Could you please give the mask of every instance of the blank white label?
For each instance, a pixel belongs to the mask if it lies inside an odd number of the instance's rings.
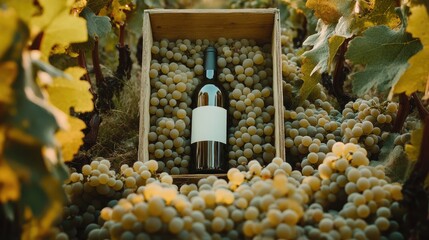
[[[226,144],[227,134],[227,110],[223,108],[215,106],[204,106],[193,109],[192,114],[191,143],[202,141],[217,141]]]

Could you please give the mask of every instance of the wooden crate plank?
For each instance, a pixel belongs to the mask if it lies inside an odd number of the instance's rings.
[[[284,134],[284,119],[283,96],[283,90],[282,75],[281,66],[282,62],[281,57],[281,40],[280,15],[278,11],[275,14],[275,16],[272,37],[272,46],[273,68],[273,93],[275,113],[275,117],[274,121],[275,131],[274,133],[275,141],[276,157],[281,157],[284,161],[286,160],[284,143],[285,139]]]
[[[173,39],[182,39],[186,38],[191,40],[202,39],[216,40],[220,37],[233,38],[233,39],[248,38],[254,39],[260,43],[267,43],[271,41],[272,31],[274,20],[274,15],[275,9],[261,11],[253,10],[252,11],[246,10],[181,10],[177,11],[153,10],[149,10],[154,40],[161,40],[162,38]]]
[[[150,18],[148,13],[144,13],[143,33],[143,46],[142,65],[141,86],[140,93],[141,91],[140,104],[140,112],[139,135],[139,140],[138,159],[144,162],[149,161],[148,142],[148,136],[150,129],[150,115],[149,111],[150,99],[150,88],[151,90],[149,74],[151,58],[151,52],[150,50],[153,44],[153,38],[151,28]]]

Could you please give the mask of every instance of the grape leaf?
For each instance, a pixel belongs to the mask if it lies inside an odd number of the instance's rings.
[[[8,164],[5,160],[0,158],[0,204],[7,203],[5,202],[12,201],[16,201],[20,196],[20,188],[19,181],[16,175],[13,170]],[[0,126],[0,135],[2,135],[2,129]],[[0,144],[2,143],[0,140]]]
[[[70,1],[42,0],[38,1],[44,10],[42,15],[34,17],[31,22],[31,29],[33,37],[42,31],[44,32],[40,48],[42,55],[42,60],[47,60],[52,48],[57,45],[66,46],[71,43],[84,42],[88,39],[86,23],[85,19],[71,15],[70,10],[71,8]]]
[[[52,85],[49,86],[47,90],[49,94],[51,103],[65,113],[68,114],[72,106],[76,112],[89,112],[93,110],[92,95],[89,91],[90,85],[87,81],[81,80],[80,81],[80,77],[84,74],[86,70],[82,68],[78,67],[72,67],[65,70],[65,73],[71,76],[71,80],[61,77],[54,78]]]
[[[113,0],[110,6],[107,6],[100,10],[100,11],[99,15],[104,16],[110,16],[114,22],[120,25],[124,24],[126,20],[127,16],[125,12],[123,11],[129,11],[131,10],[130,6],[126,4],[121,4],[120,0]]]
[[[137,35],[141,35],[141,26],[143,26],[143,19],[142,14],[146,7],[143,1],[137,1],[133,10],[129,15],[127,21],[127,30],[132,32],[136,34]]]
[[[302,55],[305,57],[301,70],[304,76],[303,77],[304,84],[302,86],[300,90],[300,95],[302,99],[306,99],[312,90],[317,84],[320,81],[322,73],[331,71],[330,67],[339,48],[343,44],[345,37],[341,36],[333,35],[335,30],[335,25],[332,24],[328,25],[319,20],[319,31],[316,33],[310,36],[305,40],[304,45],[313,45],[313,48]]]
[[[16,63],[12,61],[10,61],[6,62],[0,63],[0,104],[1,107],[3,102],[7,104],[12,102],[13,98],[12,84],[14,81],[17,75],[17,67]],[[0,115],[3,110],[4,109],[0,110]]]
[[[2,35],[0,39],[0,59],[2,59],[4,54],[9,48],[13,41],[14,36],[17,28],[17,23],[18,23],[16,14],[14,10],[10,9],[8,9],[4,10],[0,8],[0,29],[2,29]]]
[[[56,139],[60,142],[61,146],[62,154],[63,159],[65,162],[73,160],[73,156],[77,153],[80,147],[83,143],[83,139],[85,135],[83,134],[82,130],[86,128],[86,124],[81,120],[77,118],[69,116],[68,120],[70,128],[66,130],[61,130],[56,133]]]
[[[36,9],[33,3],[33,0],[18,0],[20,1],[14,0],[0,0],[0,3],[4,3],[8,8],[14,9],[18,17],[27,24],[29,24],[33,15],[34,15]],[[9,23],[7,22],[14,20],[12,19],[8,19],[4,21],[3,20],[0,22],[5,23]],[[2,32],[2,37],[6,37],[9,35],[4,33],[6,32]],[[3,27],[0,29],[4,29]]]
[[[405,150],[409,160],[414,161],[415,161],[419,158],[420,152],[420,146],[422,141],[423,135],[423,131],[422,127],[411,132],[411,135],[410,144],[406,144],[405,146]]]
[[[86,7],[81,13],[81,17],[82,16],[86,19],[87,23],[88,35],[92,38],[94,39],[98,37],[98,38],[102,38],[110,32],[111,30],[110,18],[106,16],[98,16],[93,13],[90,8]]]
[[[317,71],[313,74],[311,74],[312,70],[314,69],[316,65],[312,60],[308,58],[304,58],[303,60],[303,64],[301,68],[301,72],[303,73],[302,81],[304,82],[300,89],[299,94],[299,101],[302,101],[306,99],[310,94],[313,90],[316,85],[320,82],[321,78],[321,73],[317,72]]]
[[[37,143],[49,146],[56,146],[56,141],[54,138],[54,134],[61,125],[63,128],[65,120],[61,119],[64,115],[37,95],[37,91],[32,79],[27,79],[26,72],[31,71],[31,68],[20,65],[18,68],[18,75],[14,84],[14,103],[11,107],[13,114],[7,120],[8,124],[13,128],[9,132],[10,136],[19,142],[26,142]],[[29,61],[29,57],[25,57],[27,62]]]
[[[344,42],[346,38],[341,36],[335,35],[331,37],[330,37],[328,41],[329,45],[329,52],[327,64],[328,70],[329,73],[331,65],[333,62],[334,58],[340,47]]]
[[[413,5],[420,5],[420,4],[424,6],[425,6],[426,10],[428,13],[429,15],[429,1],[425,0],[414,0],[410,3]]]
[[[392,28],[397,27],[400,23],[400,19],[395,11],[396,5],[396,1],[388,0],[371,0],[369,5],[373,5],[367,10],[370,12],[362,14],[358,17],[355,17],[356,22],[354,28],[364,30],[370,27],[380,25],[386,25]]]
[[[77,112],[87,112],[93,110],[92,94],[89,92],[90,84],[86,81],[80,80],[80,77],[85,73],[85,69],[77,67],[73,67],[65,70],[65,73],[71,76],[71,80],[61,77],[54,78],[53,84],[48,87],[48,91],[51,103],[68,115],[72,107]],[[84,135],[82,131],[86,126],[84,122],[74,117],[68,117],[69,128],[60,131],[56,133],[56,139],[60,142],[62,150],[62,154],[64,161],[71,161],[74,155],[79,149],[79,148],[83,143],[82,138],[83,140]]]
[[[367,93],[371,88],[376,87],[381,92],[388,91],[398,80],[407,67],[407,60],[413,55],[421,49],[421,44],[402,28],[398,30],[393,30],[386,25],[372,27],[364,31],[362,36],[357,37],[350,41],[349,47],[345,57],[350,60],[355,64],[360,64],[365,65],[365,68],[352,74],[353,92],[359,95]]]
[[[95,14],[98,14],[102,8],[104,8],[109,2],[109,0],[88,0],[87,5]]]
[[[65,197],[63,191],[58,191],[58,189],[62,189],[61,182],[59,179],[55,179],[50,176],[44,176],[40,181],[40,185],[36,187],[39,188],[46,194],[44,195],[41,194],[42,192],[36,192],[36,196],[38,197],[34,200],[41,201],[46,198],[45,206],[46,204],[50,207],[45,208],[38,218],[33,217],[26,222],[23,228],[22,239],[41,239],[45,238],[43,234],[50,231],[54,222],[58,217],[58,212],[61,212],[63,205],[63,201],[62,201]]]
[[[306,63],[308,64],[311,62],[311,64],[317,63],[316,64],[310,73],[310,76],[314,74],[317,71],[321,73],[325,72],[328,68],[328,64],[327,66],[329,56],[327,54],[329,51],[329,39],[333,34],[335,29],[335,25],[331,24],[325,24],[319,21],[319,26],[318,24],[319,31],[316,33],[310,36],[304,41],[303,46],[313,46],[312,50],[306,51],[303,56],[312,60]]]
[[[423,49],[419,52],[410,58],[408,62],[409,66],[397,83],[394,87],[394,93],[400,93],[404,92],[408,95],[410,95],[414,92],[419,91],[424,92],[425,90],[426,84],[429,80],[429,33],[429,17],[428,13],[423,5],[418,6],[411,7],[411,15],[408,21],[407,31],[411,33],[413,37],[418,37],[423,45]]]
[[[351,13],[354,1],[352,0],[309,0],[305,3],[307,7],[315,11],[315,16],[321,19],[326,23],[335,23],[339,20],[341,16],[348,15]]]

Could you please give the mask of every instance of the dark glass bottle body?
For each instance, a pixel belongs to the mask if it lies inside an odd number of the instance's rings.
[[[205,61],[204,78],[194,91],[192,101],[193,105],[191,135],[192,158],[190,168],[191,172],[196,173],[219,173],[227,171],[227,160],[226,156],[227,150],[227,134],[228,122],[227,111],[229,103],[228,99],[228,95],[222,84],[218,81],[216,71],[216,49],[213,47],[207,47],[205,55]]]

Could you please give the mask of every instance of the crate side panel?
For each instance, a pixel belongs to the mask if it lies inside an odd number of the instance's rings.
[[[153,35],[154,39],[159,40],[165,38],[170,40],[181,39],[191,39],[189,40],[204,39],[215,40],[222,37],[237,39],[245,38],[254,39],[260,43],[266,43],[271,42],[274,14],[270,13],[259,13],[237,12],[187,12],[172,12],[164,13],[160,12],[158,13],[151,13],[152,27]]]
[[[284,119],[283,96],[282,82],[281,59],[281,43],[280,38],[281,34],[280,23],[280,17],[278,12],[276,12],[274,21],[272,43],[273,69],[273,92],[275,112],[275,117],[274,121],[275,129],[275,139],[276,157],[279,157],[285,160],[285,155],[284,138],[285,140],[284,131]]]
[[[153,39],[150,20],[150,17],[148,13],[144,13],[143,33],[142,73],[141,78],[141,87],[140,110],[139,143],[138,159],[145,162],[149,160],[148,142],[148,136],[150,129],[150,115],[149,111],[150,91],[151,88],[149,74],[151,58],[151,48],[153,44]]]

